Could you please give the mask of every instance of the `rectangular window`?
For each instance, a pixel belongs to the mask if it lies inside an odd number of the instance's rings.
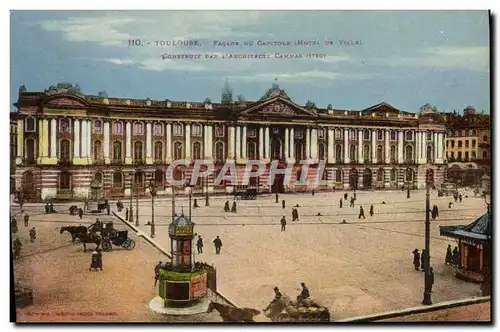
[[[219,124],[215,126],[215,136],[218,137],[224,137],[224,126],[221,124]]]
[[[378,140],[382,140],[384,139],[383,135],[384,137],[384,132],[380,130],[378,131],[377,132],[377,138]]]
[[[451,155],[452,160],[455,156],[454,157],[454,153],[452,150]]]
[[[247,131],[247,136],[253,138],[255,138],[257,134],[257,132],[255,128],[248,128]]]
[[[335,139],[342,139],[342,130],[338,129],[335,129]]]
[[[409,141],[413,141],[413,132],[411,131],[407,131],[406,134],[406,140]]]
[[[474,160],[476,159],[476,153],[477,152],[473,151],[471,153],[471,159]]]
[[[432,135],[433,137],[432,133],[428,132],[426,136],[427,137],[427,141],[432,141]]]
[[[451,143],[451,147],[454,148],[455,146],[455,140],[452,140]]]
[[[370,131],[368,130],[364,130],[363,135],[363,139],[366,140],[370,140]]]
[[[35,132],[36,130],[36,119],[32,117],[29,117],[25,119],[25,131],[28,132]]]
[[[469,159],[469,153],[467,150],[465,153],[465,160],[468,161]]]
[[[303,138],[303,130],[301,129],[295,129],[294,134],[294,135],[296,139],[300,139]]]
[[[163,134],[163,124],[159,123],[155,123],[153,129],[153,135],[158,136],[162,136]]]
[[[393,142],[394,141],[396,140],[396,136],[397,136],[395,131],[391,131],[390,134],[390,138]]]
[[[459,140],[458,143],[458,148],[462,148],[462,140]]]
[[[462,153],[460,150],[458,153],[458,159],[461,160],[462,158]]]
[[[133,134],[136,135],[143,135],[143,124],[138,122],[137,122],[133,124]]]
[[[356,132],[353,130],[349,130],[349,139],[351,140],[355,140],[356,138]]]
[[[192,127],[192,135],[195,136],[202,136],[202,125],[196,124],[195,123]]]
[[[181,124],[174,124],[173,127],[173,135],[176,136],[183,136],[183,125]]]
[[[100,120],[96,120],[94,121],[93,132],[95,134],[102,134],[102,121]]]
[[[468,148],[469,148],[469,140],[465,140],[465,147]]]
[[[122,123],[120,122],[114,122],[113,125],[113,134],[122,134]]]
[[[476,146],[476,141],[474,138],[472,141],[472,148],[475,148]]]
[[[323,139],[325,138],[325,130],[321,128],[320,127],[317,131],[318,135],[318,138]]]

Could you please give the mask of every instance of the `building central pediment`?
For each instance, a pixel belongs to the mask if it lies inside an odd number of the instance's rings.
[[[241,115],[248,117],[260,117],[264,116],[269,117],[316,117],[317,115],[315,111],[311,109],[306,109],[288,100],[277,97],[247,108],[249,109],[242,110]]]

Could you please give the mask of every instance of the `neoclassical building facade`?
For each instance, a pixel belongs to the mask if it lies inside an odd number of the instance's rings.
[[[69,87],[51,88],[43,92],[30,92],[20,89],[17,106],[17,150],[15,179],[16,189],[23,192],[28,200],[59,199],[80,199],[88,195],[91,182],[101,184],[105,198],[129,197],[132,192],[147,196],[149,183],[154,180],[159,195],[171,193],[171,186],[165,179],[166,169],[176,159],[192,161],[199,159],[213,160],[216,171],[206,179],[202,179],[191,189],[195,192],[232,192],[233,187],[254,187],[260,192],[278,191],[285,192],[330,189],[393,189],[408,185],[414,188],[424,188],[427,179],[435,184],[442,182],[444,172],[446,132],[443,118],[431,109],[426,109],[418,114],[401,111],[384,102],[360,111],[304,107],[293,102],[281,88],[274,84],[258,102],[237,102],[227,105],[213,104],[208,100],[202,103],[169,101],[135,100],[84,95]],[[283,183],[283,178],[277,177],[273,186],[267,182],[271,161],[279,160],[279,167],[293,165],[291,183]],[[243,175],[248,160],[259,160],[266,165],[266,171],[259,178],[251,178],[247,185],[242,185]],[[238,183],[226,181],[214,186],[214,181],[225,162],[236,163]],[[305,178],[313,181],[317,176],[319,162],[325,162],[325,170],[320,178],[328,184],[304,184],[298,180]],[[174,178],[190,180],[192,165],[175,168]],[[302,174],[301,160],[307,160],[310,164],[306,175]]]

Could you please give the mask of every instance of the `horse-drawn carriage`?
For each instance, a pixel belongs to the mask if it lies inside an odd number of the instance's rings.
[[[135,241],[129,238],[127,230],[121,231],[112,230],[108,232],[103,230],[104,234],[101,232],[102,238],[101,246],[103,251],[108,252],[112,250],[112,245],[118,246],[122,247],[127,250],[132,250],[135,246]]]
[[[447,196],[453,196],[458,194],[458,192],[457,185],[453,183],[442,183],[440,189],[438,189],[438,197]]]
[[[330,314],[328,308],[319,305],[314,300],[308,299],[293,301],[287,296],[285,295],[278,300],[273,300],[269,306],[264,311],[265,316],[269,318],[274,322],[330,322]]]
[[[253,188],[248,188],[244,190],[238,190],[235,192],[235,196],[243,200],[255,200],[257,197],[258,193],[257,189]]]

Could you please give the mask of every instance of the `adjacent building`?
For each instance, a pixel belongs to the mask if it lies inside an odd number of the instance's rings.
[[[444,115],[447,127],[446,150],[446,155],[448,162],[447,178],[451,181],[458,182],[465,185],[479,184],[481,176],[486,173],[490,173],[491,157],[491,119],[489,115],[482,114],[478,114],[472,106],[468,106],[461,115],[450,113]]]
[[[176,159],[207,159],[215,162],[215,174],[195,185],[193,192],[231,192],[236,184],[241,187],[247,160],[259,160],[266,165],[266,172],[258,178],[252,178],[246,186],[256,188],[259,192],[280,191],[298,191],[314,189],[378,189],[397,188],[406,185],[416,188],[424,188],[427,181],[437,184],[443,181],[446,137],[445,122],[441,115],[429,108],[417,114],[399,110],[387,103],[382,103],[360,110],[320,109],[309,103],[305,106],[298,105],[279,86],[273,85],[257,102],[242,101],[225,104],[216,104],[207,99],[203,102],[184,102],[165,100],[110,98],[103,96],[84,95],[70,84],[61,84],[42,92],[29,92],[22,86],[16,105],[18,109],[17,128],[16,188],[35,199],[73,199],[87,197],[91,182],[101,183],[106,197],[113,198],[130,196],[132,188],[140,194],[146,194],[151,181],[157,185],[158,195],[171,193],[171,186],[165,179],[165,173],[169,165]],[[282,178],[277,178],[273,185],[268,184],[268,173],[271,161],[279,161],[280,167],[293,164],[291,183],[284,183]],[[226,162],[236,163],[238,183],[224,182],[215,187],[214,180]],[[302,184],[301,178],[313,179],[318,177],[319,162],[324,162],[326,166],[321,178],[328,181],[327,185]],[[192,166],[175,168],[174,178],[190,179]],[[307,160],[311,165],[305,175],[300,160]]]
[[[14,177],[16,164],[17,150],[17,113],[11,112],[10,115],[10,193],[14,192],[15,188],[15,179]]]

